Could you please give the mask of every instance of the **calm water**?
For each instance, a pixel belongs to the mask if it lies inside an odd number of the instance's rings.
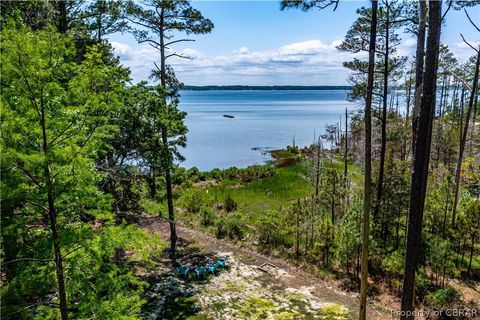
[[[180,109],[187,112],[186,124],[189,129],[187,148],[183,150],[186,160],[181,165],[187,168],[195,166],[202,170],[210,170],[214,168],[245,167],[254,164],[261,164],[270,158],[261,151],[281,148],[292,144],[294,137],[296,145],[301,146],[309,145],[313,142],[315,134],[324,133],[326,124],[333,124],[340,121],[340,115],[344,114],[346,106],[351,111],[356,106],[346,101],[347,91],[341,90],[307,90],[297,91],[293,90],[263,91],[251,91],[182,91]],[[222,117],[224,114],[233,115],[234,119]]]

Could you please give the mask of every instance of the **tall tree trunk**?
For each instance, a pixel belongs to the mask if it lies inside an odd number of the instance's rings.
[[[102,16],[105,12],[106,8],[105,7],[106,5],[105,0],[97,0],[97,16],[96,21],[97,19],[97,42],[100,43],[101,43],[102,38]]]
[[[300,254],[300,216],[300,202],[298,199],[297,203],[297,207],[295,208],[296,226],[296,256],[298,257]]]
[[[474,143],[475,132],[476,126],[475,128],[476,122],[477,111],[478,99],[478,93],[475,98],[474,105],[473,113],[472,118],[472,124],[471,137],[469,140],[469,156],[472,156],[473,152],[473,148],[472,150]]]
[[[461,139],[459,149],[458,157],[456,165],[455,178],[455,183],[454,202],[452,210],[452,227],[455,227],[456,213],[458,203],[460,184],[461,167],[468,131],[470,120],[471,115],[473,110],[475,98],[479,75],[480,57],[480,48],[477,53],[474,76],[471,91],[468,108],[464,124],[463,131],[461,134]]]
[[[450,97],[450,77],[448,76],[446,76],[445,91],[445,96],[443,101],[443,105],[441,107],[440,105],[440,110],[446,110],[449,97]],[[441,117],[443,113],[442,111],[439,116]]]
[[[441,90],[440,97],[439,105],[439,109],[438,116],[441,117],[442,115],[442,108],[444,101],[445,92],[446,82],[446,76],[443,77],[443,78]]]
[[[59,32],[63,34],[67,33],[68,26],[67,11],[67,4],[66,0],[57,0],[57,4],[58,16],[57,27]]]
[[[377,27],[377,12],[378,4],[377,0],[371,0],[372,13],[370,30],[369,51],[369,61],[368,70],[367,91],[365,109],[365,170],[363,212],[362,250],[361,273],[360,300],[359,320],[366,320],[367,298],[368,274],[368,258],[370,219],[371,195],[371,147],[372,133],[371,114],[374,79],[375,56]]]
[[[175,218],[174,214],[173,195],[172,189],[171,170],[171,163],[172,159],[168,159],[166,168],[165,168],[165,174],[167,197],[168,215],[169,219],[170,233],[170,254],[171,258],[175,261],[176,255],[176,243],[177,239]],[[161,66],[160,70],[161,78],[161,86],[165,91],[167,83],[166,64],[165,46],[164,23],[164,10],[163,6],[161,10],[160,27],[160,39]],[[162,141],[164,148],[168,149],[168,134],[166,126],[162,126],[161,131]],[[167,104],[166,97],[162,97],[164,98],[163,105]]]
[[[68,313],[66,293],[64,274],[63,259],[61,252],[60,239],[57,228],[56,215],[56,210],[53,198],[53,187],[50,178],[48,165],[44,169],[46,176],[48,187],[48,210],[50,226],[51,235],[54,247],[54,258],[56,275],[57,279],[61,318],[63,320],[68,320]]]
[[[381,143],[380,160],[379,173],[377,185],[376,204],[374,210],[373,216],[377,223],[384,220],[379,217],[380,206],[382,198],[383,192],[383,184],[385,167],[386,147],[387,131],[386,133],[387,121],[387,112],[388,90],[389,62],[389,29],[390,25],[389,16],[389,7],[388,2],[385,2],[386,10],[385,35],[385,47],[383,81],[383,100],[381,124]],[[383,234],[384,224],[383,222],[380,223]]]
[[[333,190],[331,200],[331,218],[332,226],[335,225],[335,206],[336,188],[336,173],[337,172],[333,171],[333,179],[332,184]]]
[[[150,172],[148,176],[148,181],[150,197],[151,199],[155,199],[156,197],[157,191],[156,176],[154,168],[150,168]]]
[[[472,240],[470,249],[470,253],[468,269],[467,273],[471,276],[472,264],[473,257],[475,246],[475,233],[473,233],[471,237],[472,237]],[[463,263],[463,258],[462,260],[462,265]]]
[[[400,319],[414,319],[414,315],[410,313],[413,309],[415,282],[415,274],[417,267],[418,256],[420,251],[423,216],[429,166],[433,119],[435,110],[436,83],[438,64],[440,37],[442,1],[429,0],[429,26],[427,44],[426,64],[422,97],[415,142],[415,146],[413,168],[411,183],[409,213],[407,235],[407,243],[404,272],[402,301],[401,306],[402,315]]]
[[[474,140],[476,125],[477,110],[478,102],[478,95],[476,95],[474,105],[474,109],[473,111],[472,122],[471,139],[469,140],[470,142],[470,157],[473,153],[473,149]]]
[[[412,151],[415,152],[415,148],[414,148],[416,137],[416,130],[417,126],[418,118],[420,111],[421,98],[423,91],[423,71],[424,67],[425,45],[426,25],[427,13],[426,0],[419,0],[419,18],[417,39],[416,54],[416,66],[415,83],[415,87],[414,104],[412,114]]]
[[[322,143],[320,137],[317,144],[317,149],[315,173],[315,198],[318,198],[319,191],[320,171],[320,162]]]
[[[406,129],[407,131],[410,114],[411,95],[412,85],[412,77],[410,77],[408,81],[408,86],[406,80],[406,106],[405,127],[405,131]],[[403,149],[402,159],[404,162],[407,158],[408,148],[408,141],[406,140],[405,139]]]
[[[442,237],[445,238],[446,234],[446,229],[448,212],[450,192],[450,179],[447,180],[446,192],[446,196],[444,213],[444,217],[442,225]]]
[[[450,110],[452,110],[454,109],[457,102],[458,92],[459,86],[460,84],[457,78],[456,80],[455,78],[454,83],[454,89],[452,97],[450,106]],[[445,111],[447,111],[446,109]]]
[[[344,139],[345,141],[344,160],[344,185],[345,189],[347,188],[347,184],[348,166],[348,117],[347,108],[345,108],[345,135]]]
[[[52,181],[49,164],[48,163],[48,142],[46,129],[44,105],[41,105],[40,122],[42,129],[43,145],[42,147],[45,159],[43,168],[46,185],[48,208],[48,219],[54,250],[54,256],[55,270],[57,279],[58,293],[60,308],[61,320],[68,320],[68,311],[66,293],[64,274],[63,259],[61,252],[60,238],[57,227],[57,212],[54,200],[54,187]]]

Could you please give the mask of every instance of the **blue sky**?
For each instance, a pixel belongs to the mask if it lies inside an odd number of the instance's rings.
[[[335,13],[329,8],[322,11],[314,10],[306,12],[296,9],[280,10],[279,1],[193,1],[192,5],[214,22],[215,28],[211,34],[192,36],[197,41],[184,43],[175,47],[175,51],[190,55],[194,60],[174,59],[170,61],[180,81],[192,85],[227,85],[231,84],[254,85],[346,85],[349,71],[342,67],[342,62],[353,58],[351,54],[340,52],[335,48],[341,41],[356,17],[355,11],[358,7],[371,5],[366,1],[341,0]],[[158,55],[149,45],[139,45],[130,34],[115,34],[109,37],[122,62],[131,68],[133,81],[146,80]],[[480,35],[468,22],[463,11],[450,10],[446,17],[446,22],[442,31],[442,42],[446,43],[462,62],[474,52],[461,42],[460,32],[472,42],[479,43]],[[401,34],[402,42],[399,48],[399,53],[410,56],[414,53],[415,41],[410,34]],[[476,21],[480,21],[480,7],[469,8],[470,16]],[[359,55],[360,58],[365,57],[364,53]]]

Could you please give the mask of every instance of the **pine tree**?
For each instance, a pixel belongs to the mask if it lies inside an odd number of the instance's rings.
[[[140,5],[132,1],[127,4],[126,9],[127,19],[137,25],[139,29],[134,29],[133,33],[140,43],[148,43],[159,52],[159,66],[155,64],[156,70],[153,71],[153,75],[160,80],[159,95],[160,99],[157,103],[165,116],[163,122],[159,124],[162,138],[162,148],[163,172],[165,177],[170,228],[170,249],[172,258],[175,259],[176,241],[177,237],[176,232],[172,188],[172,179],[171,174],[174,156],[178,154],[176,146],[185,144],[186,128],[183,123],[184,113],[178,111],[177,106],[179,99],[179,89],[181,85],[177,80],[172,68],[167,64],[167,60],[172,57],[189,58],[170,49],[173,44],[193,40],[189,39],[179,39],[173,40],[174,33],[198,34],[209,33],[214,27],[211,21],[203,17],[199,11],[191,7],[187,0],[169,1],[149,0]],[[152,172],[154,178],[157,172]]]
[[[423,91],[416,134],[412,177],[410,195],[410,203],[407,233],[407,249],[405,257],[405,262],[402,301],[401,307],[402,315],[401,319],[414,319],[412,312],[414,299],[415,277],[421,240],[424,207],[429,169],[431,139],[434,113],[435,109],[436,86],[440,40],[442,1],[432,1],[429,4],[428,32]]]

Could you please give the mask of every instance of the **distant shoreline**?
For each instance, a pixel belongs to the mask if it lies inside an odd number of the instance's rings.
[[[256,86],[238,85],[234,85],[216,86],[218,85],[199,86],[185,85],[181,90],[188,91],[235,91],[258,90],[270,91],[279,90],[350,90],[353,88],[350,86],[283,86],[279,85],[271,86]]]

